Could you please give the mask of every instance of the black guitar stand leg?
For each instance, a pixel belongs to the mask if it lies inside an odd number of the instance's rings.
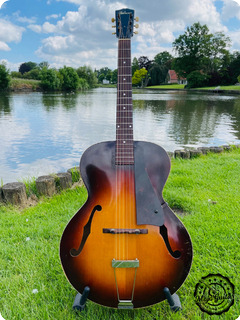
[[[78,293],[77,294],[74,301],[73,305],[73,309],[79,311],[83,311],[85,307],[90,290],[90,289],[87,285],[84,289],[82,294]]]
[[[165,287],[163,290],[166,297],[170,306],[170,309],[174,312],[178,311],[182,309],[180,300],[178,295],[175,292],[172,296],[169,289],[170,288]]]

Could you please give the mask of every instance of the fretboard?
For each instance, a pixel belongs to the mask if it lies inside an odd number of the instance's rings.
[[[133,115],[132,100],[132,79],[131,56],[131,39],[120,39],[118,42],[118,76],[117,99],[116,129],[116,165],[129,165],[134,164],[133,141],[133,120],[132,113]]]

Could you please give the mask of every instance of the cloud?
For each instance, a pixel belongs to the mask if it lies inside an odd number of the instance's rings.
[[[222,16],[223,20],[228,20],[235,17],[240,20],[240,5],[236,2],[233,0],[223,0],[224,4],[222,10]]]
[[[11,50],[9,46],[4,42],[0,41],[0,51],[10,51]]]
[[[29,18],[20,16],[20,11],[17,11],[13,13],[13,17],[17,20],[16,21],[23,23],[32,24],[36,22],[37,18],[35,17],[33,17]]]
[[[135,8],[135,14],[140,17],[140,22],[139,35],[133,37],[133,55],[138,57],[142,55],[148,55],[152,58],[158,53],[165,50],[171,51],[172,43],[179,34],[183,33],[186,27],[198,21],[203,24],[207,24],[211,32],[221,31],[226,32],[229,30],[222,24],[220,14],[217,10],[213,0],[183,0],[153,1],[133,0],[112,1],[108,0],[56,0],[72,3],[76,5],[76,11],[69,11],[57,21],[54,23],[45,22],[41,25],[32,24],[28,27],[35,32],[49,35],[42,42],[41,46],[36,50],[36,54],[40,57],[54,63],[65,61],[75,65],[92,64],[93,67],[99,67],[106,61],[109,68],[114,68],[115,65],[108,64],[116,59],[116,49],[117,41],[113,39],[111,34],[114,30],[110,22],[115,13],[115,10],[126,7]],[[47,16],[48,21],[51,16]],[[58,19],[55,15],[53,18]]]
[[[17,43],[21,41],[22,37],[22,33],[23,33],[25,29],[22,27],[17,26],[6,20],[2,19],[0,19],[0,50],[7,51],[11,50],[7,43],[12,42],[13,42]]]
[[[46,20],[55,19],[62,17],[61,16],[61,14],[54,14],[46,16]]]

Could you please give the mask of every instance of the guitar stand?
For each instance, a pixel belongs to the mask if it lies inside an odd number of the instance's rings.
[[[77,311],[83,311],[85,307],[90,290],[91,289],[87,286],[86,286],[83,291],[83,294],[77,293],[73,305],[73,309]],[[163,290],[167,300],[170,306],[170,309],[174,312],[178,311],[182,309],[180,300],[178,295],[175,292],[172,296],[170,292],[170,291],[166,286]]]
[[[176,312],[182,309],[180,300],[178,295],[175,292],[172,296],[170,292],[170,291],[166,286],[163,290],[167,300],[170,306],[170,309],[174,312]]]
[[[77,293],[77,294],[74,301],[73,305],[73,309],[77,311],[83,311],[85,307],[90,290],[91,289],[87,286],[86,286],[83,291],[83,294]]]

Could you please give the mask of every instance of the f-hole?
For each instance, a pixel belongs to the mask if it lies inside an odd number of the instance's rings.
[[[179,250],[173,251],[170,245],[168,237],[168,231],[165,225],[161,225],[163,226],[160,226],[159,230],[162,237],[169,252],[172,256],[172,257],[177,259],[180,258],[181,254],[181,252]]]
[[[103,208],[99,205],[96,205],[93,209],[90,215],[89,219],[87,223],[84,227],[84,230],[82,238],[80,245],[78,249],[72,248],[70,251],[70,255],[73,257],[77,257],[81,252],[91,231],[91,225],[94,214],[97,211],[101,211],[102,209]]]

